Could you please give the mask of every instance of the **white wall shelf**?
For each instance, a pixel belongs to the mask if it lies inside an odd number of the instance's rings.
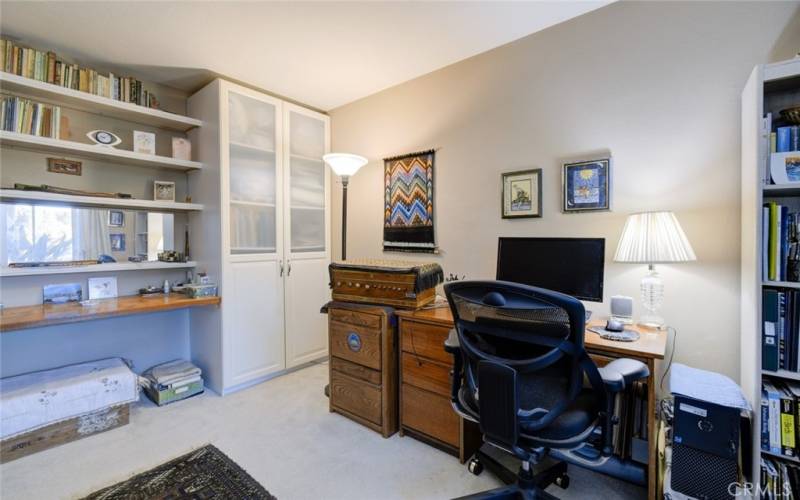
[[[125,271],[137,271],[196,268],[197,263],[192,261],[181,263],[153,261],[137,263],[133,262],[126,262],[95,264],[76,266],[55,266],[33,267],[20,267],[16,268],[4,267],[0,268],[0,277],[8,277],[86,273],[116,272]]]
[[[786,379],[800,381],[800,373],[783,370],[774,371],[766,370],[762,370],[762,374],[768,376]]]
[[[780,287],[789,288],[800,289],[800,282],[773,281],[764,281],[763,284],[765,286]]]
[[[115,148],[64,140],[6,131],[0,131],[0,145],[4,146],[43,152],[74,156],[111,162],[120,164],[156,168],[176,169],[184,171],[201,169],[203,165],[199,162],[177,159],[161,156],[144,154]]]
[[[184,132],[195,127],[202,127],[202,121],[194,118],[134,104],[67,88],[52,84],[43,82],[4,72],[0,72],[0,89],[7,91],[41,99],[47,99],[67,107],[151,126]]]
[[[68,195],[44,192],[7,189],[0,189],[0,202],[8,202],[40,204],[51,204],[77,206],[116,207],[136,209],[144,209],[154,211],[199,211],[204,209],[203,204],[177,202],[146,200]]]

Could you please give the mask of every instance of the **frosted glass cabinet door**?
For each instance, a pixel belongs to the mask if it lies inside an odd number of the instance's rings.
[[[289,184],[290,216],[290,244],[292,253],[315,252],[324,252],[326,248],[326,218],[325,165],[321,157],[325,154],[326,142],[326,124],[322,120],[291,110],[288,114],[289,120]]]
[[[228,94],[229,118],[229,168],[230,242],[231,254],[275,253],[277,246],[276,202],[277,198],[276,145],[277,141],[276,124],[277,109],[273,104],[237,93],[230,90]]]

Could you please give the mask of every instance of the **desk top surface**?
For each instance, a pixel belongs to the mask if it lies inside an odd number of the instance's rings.
[[[211,297],[189,298],[182,294],[171,294],[146,297],[138,296],[128,296],[109,299],[100,299],[81,302],[73,302],[62,304],[42,304],[38,305],[6,308],[0,310],[0,332],[78,322],[110,317],[200,306],[217,305],[222,301],[220,297]]]
[[[587,329],[585,335],[585,347],[593,351],[602,351],[618,355],[632,356],[642,358],[663,359],[665,355],[668,336],[666,331],[645,328],[637,325],[633,325],[625,327],[639,332],[641,336],[636,342],[625,342],[603,339],[597,334]],[[451,309],[447,306],[416,310],[397,310],[396,314],[401,318],[427,322],[449,327],[453,327],[453,319]],[[593,320],[588,323],[588,327],[604,326],[604,320]]]

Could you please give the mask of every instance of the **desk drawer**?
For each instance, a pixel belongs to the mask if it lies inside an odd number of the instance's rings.
[[[451,390],[451,378],[450,376],[451,366],[407,353],[403,351],[402,356],[402,378],[403,382],[435,393],[445,397],[449,398]]]
[[[374,385],[381,385],[381,372],[376,370],[371,369],[359,364],[353,363],[331,355],[330,360],[332,370],[338,371],[349,376],[368,382]]]
[[[338,357],[377,370],[381,370],[381,335],[380,331],[361,326],[330,321],[329,325],[330,345],[330,355]]]
[[[406,352],[412,353],[451,365],[453,361],[452,356],[444,350],[444,343],[449,334],[450,328],[429,324],[403,320],[401,326],[402,350]]]
[[[437,394],[403,383],[402,388],[402,425],[425,434],[455,447],[459,447],[459,417],[452,408],[449,398],[443,397]]]
[[[376,330],[381,328],[381,318],[375,315],[352,310],[342,309],[330,309],[328,314],[330,319],[338,322],[362,326]]]
[[[332,370],[330,381],[330,391],[331,405],[340,408],[380,426],[382,422],[381,417],[382,412],[381,401],[381,389],[366,382],[358,380]]]

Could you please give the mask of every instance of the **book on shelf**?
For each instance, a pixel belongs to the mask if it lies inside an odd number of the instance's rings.
[[[6,96],[0,102],[0,126],[2,130],[33,135],[43,137],[60,138],[61,107],[39,103],[18,97]]]
[[[800,453],[800,414],[800,383],[795,381],[781,381],[769,379],[764,379],[762,385],[760,411],[761,420],[760,439],[760,445],[761,449],[775,455],[793,458],[797,458]]]
[[[800,212],[790,212],[789,207],[775,202],[764,203],[762,214],[763,225],[762,232],[762,253],[765,260],[762,264],[765,281],[787,281],[796,282],[800,281],[800,241],[798,229],[800,225]]]
[[[783,370],[800,374],[800,290],[765,288],[762,292],[762,369],[769,371],[776,371]]]
[[[789,463],[769,457],[762,457],[760,461],[760,491],[756,496],[763,499],[788,499],[797,498],[800,494],[800,465]]]
[[[83,68],[59,58],[55,53],[42,51],[19,45],[9,40],[0,39],[0,69],[5,72],[31,79],[116,100],[135,104],[151,108],[159,108],[159,100],[149,91],[144,89],[143,83],[136,78],[119,76],[112,73],[106,75],[89,68]]]

